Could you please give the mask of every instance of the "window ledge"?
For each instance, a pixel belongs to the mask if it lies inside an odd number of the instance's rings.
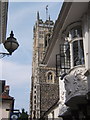
[[[67,73],[69,73],[73,70],[80,67],[85,67],[85,64],[81,65],[74,66],[73,68],[69,69],[71,70]]]

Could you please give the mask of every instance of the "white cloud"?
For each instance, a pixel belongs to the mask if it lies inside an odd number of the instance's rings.
[[[1,80],[6,80],[6,84],[10,86],[10,95],[14,97],[15,101],[15,109],[19,109],[24,108],[29,112],[30,93],[31,81],[31,65],[27,65],[17,64],[13,62],[6,61],[3,59],[1,60],[0,61],[0,74],[3,74],[0,77]]]
[[[2,63],[2,79],[4,79],[8,82],[6,83],[12,86],[20,86],[24,84],[30,83],[31,70],[31,66],[29,65],[25,65],[17,64],[13,62],[9,62],[8,60],[8,62],[4,60],[5,61],[2,61],[1,65]]]

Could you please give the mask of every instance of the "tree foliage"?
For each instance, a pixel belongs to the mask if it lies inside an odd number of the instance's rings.
[[[19,120],[28,120],[28,116],[27,111],[25,113],[25,109],[22,109],[22,112],[20,114]]]

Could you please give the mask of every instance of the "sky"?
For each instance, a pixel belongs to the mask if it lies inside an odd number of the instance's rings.
[[[46,13],[45,9],[47,4],[48,6],[48,12],[50,15],[52,20],[56,20],[60,11],[60,10],[62,3],[60,2],[51,2],[53,3],[47,2],[9,2],[8,13],[7,32],[7,36],[8,38],[11,31],[12,29],[14,33],[14,36],[17,40],[19,44],[19,46],[17,50],[11,55],[13,56],[5,57],[2,59],[0,59],[0,68],[2,68],[2,70],[0,70],[0,72],[2,75],[0,78],[2,80],[6,80],[6,84],[9,85],[10,85],[10,94],[15,100],[15,109],[19,109],[20,111],[22,108],[26,108],[24,109],[29,112],[30,98],[31,81],[32,69],[32,64],[33,38],[33,27],[35,23],[36,19],[36,14],[38,10],[40,13],[40,18],[42,18],[45,22],[46,18]],[[2,45],[1,47],[1,50],[6,52]]]

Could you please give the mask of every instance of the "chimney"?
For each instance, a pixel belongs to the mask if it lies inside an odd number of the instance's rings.
[[[4,92],[5,80],[0,80],[0,95],[3,91]]]
[[[9,91],[10,89],[8,85],[7,84],[4,88],[4,92],[8,94],[9,96]]]

